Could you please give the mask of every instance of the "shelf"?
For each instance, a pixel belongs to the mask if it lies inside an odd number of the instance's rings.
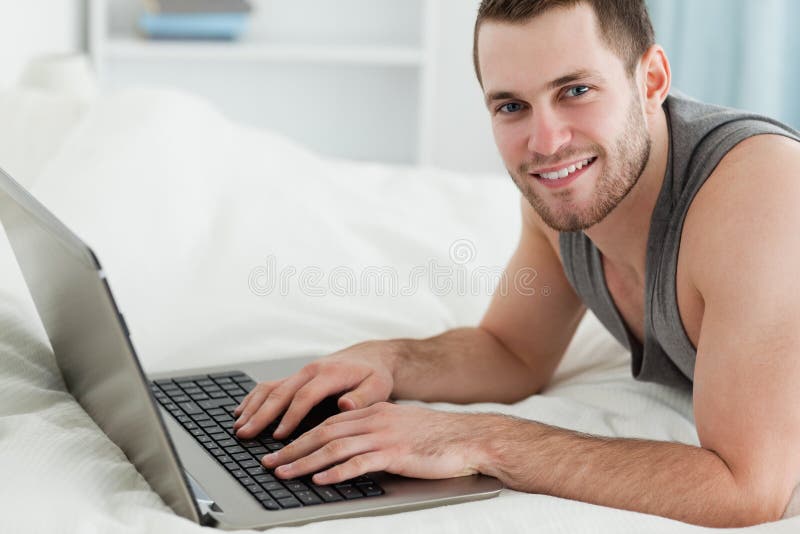
[[[426,57],[421,49],[412,47],[366,46],[302,46],[256,43],[244,41],[229,42],[177,41],[153,41],[132,37],[118,37],[109,39],[105,45],[105,54],[111,59],[131,59],[162,60],[166,59],[232,61],[251,61],[329,63],[368,65],[420,67]]]

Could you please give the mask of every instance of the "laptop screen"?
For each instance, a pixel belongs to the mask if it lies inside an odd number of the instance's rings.
[[[99,263],[90,249],[21,186],[0,169],[0,218],[52,347],[67,388],[98,425],[122,450],[159,495],[178,514],[199,523],[200,515],[158,411],[154,404],[123,319],[119,313]]]

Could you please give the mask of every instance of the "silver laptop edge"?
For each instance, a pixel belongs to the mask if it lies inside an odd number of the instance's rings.
[[[433,481],[411,479],[380,473],[373,477],[387,491],[383,496],[276,511],[267,511],[228,473],[174,419],[155,404],[124,319],[116,304],[98,258],[88,246],[6,173],[0,168],[0,218],[48,337],[68,389],[114,443],[118,445],[165,503],[179,515],[198,523],[225,529],[256,528],[300,524],[322,519],[381,514],[496,496],[503,487],[498,480],[480,475]],[[153,375],[148,378],[172,377],[228,370],[242,370],[257,380],[275,379],[292,373],[313,358],[294,358],[191,369]]]

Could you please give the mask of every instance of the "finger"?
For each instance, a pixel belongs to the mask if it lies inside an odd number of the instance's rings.
[[[282,465],[275,470],[275,474],[281,478],[292,478],[301,476],[317,471],[361,454],[374,450],[374,443],[371,436],[363,434],[335,440],[328,443],[318,450],[291,463]]]
[[[251,399],[253,399],[261,390],[262,394],[265,388],[268,392],[282,382],[284,380],[275,380],[277,381],[263,382],[258,384],[249,392],[246,395],[242,401],[233,412],[234,416],[238,417],[243,412]]]
[[[349,421],[359,419],[366,417],[374,412],[371,405],[370,407],[359,409],[342,412],[329,417],[321,423],[317,428],[319,428],[323,426],[337,424],[345,421]],[[312,429],[309,433],[316,429]]]
[[[312,478],[313,483],[321,485],[334,484],[368,473],[384,470],[388,465],[385,452],[381,451],[372,451],[360,455],[354,456],[345,462],[338,465],[334,466],[327,470],[316,474]]]
[[[288,445],[277,451],[262,458],[262,464],[268,467],[273,467],[292,462],[313,453],[332,441],[343,438],[367,433],[364,423],[357,420],[352,420],[334,425],[322,424],[307,432]]]
[[[266,398],[270,395],[273,390],[281,384],[283,380],[279,381],[265,382],[257,384],[255,388],[245,397],[239,407],[233,413],[238,417],[237,421],[233,425],[235,429],[243,425],[261,405]]]
[[[294,375],[287,378],[279,385],[270,391],[268,395],[254,397],[234,426],[238,436],[244,438],[249,438],[258,434],[282,412],[291,401],[296,391],[312,378],[310,371],[305,368]]]
[[[342,411],[367,407],[377,402],[384,401],[388,398],[391,393],[391,384],[384,378],[374,374],[370,374],[361,382],[357,388],[339,398],[338,402],[338,406]]]
[[[328,396],[339,392],[346,387],[340,382],[330,382],[328,378],[317,376],[306,384],[296,392],[285,414],[282,416],[280,424],[274,433],[275,439],[282,439],[290,435],[291,433],[314,406]]]

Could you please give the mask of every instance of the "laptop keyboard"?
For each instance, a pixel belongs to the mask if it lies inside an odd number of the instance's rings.
[[[150,384],[154,397],[202,446],[268,510],[279,510],[382,495],[384,491],[376,482],[366,475],[339,484],[319,486],[313,483],[310,476],[287,480],[275,478],[273,471],[261,465],[260,460],[264,455],[282,448],[293,440],[293,435],[283,441],[272,438],[278,422],[274,422],[253,440],[239,440],[232,430],[234,419],[232,412],[245,396],[257,383],[241,371],[155,380]]]

